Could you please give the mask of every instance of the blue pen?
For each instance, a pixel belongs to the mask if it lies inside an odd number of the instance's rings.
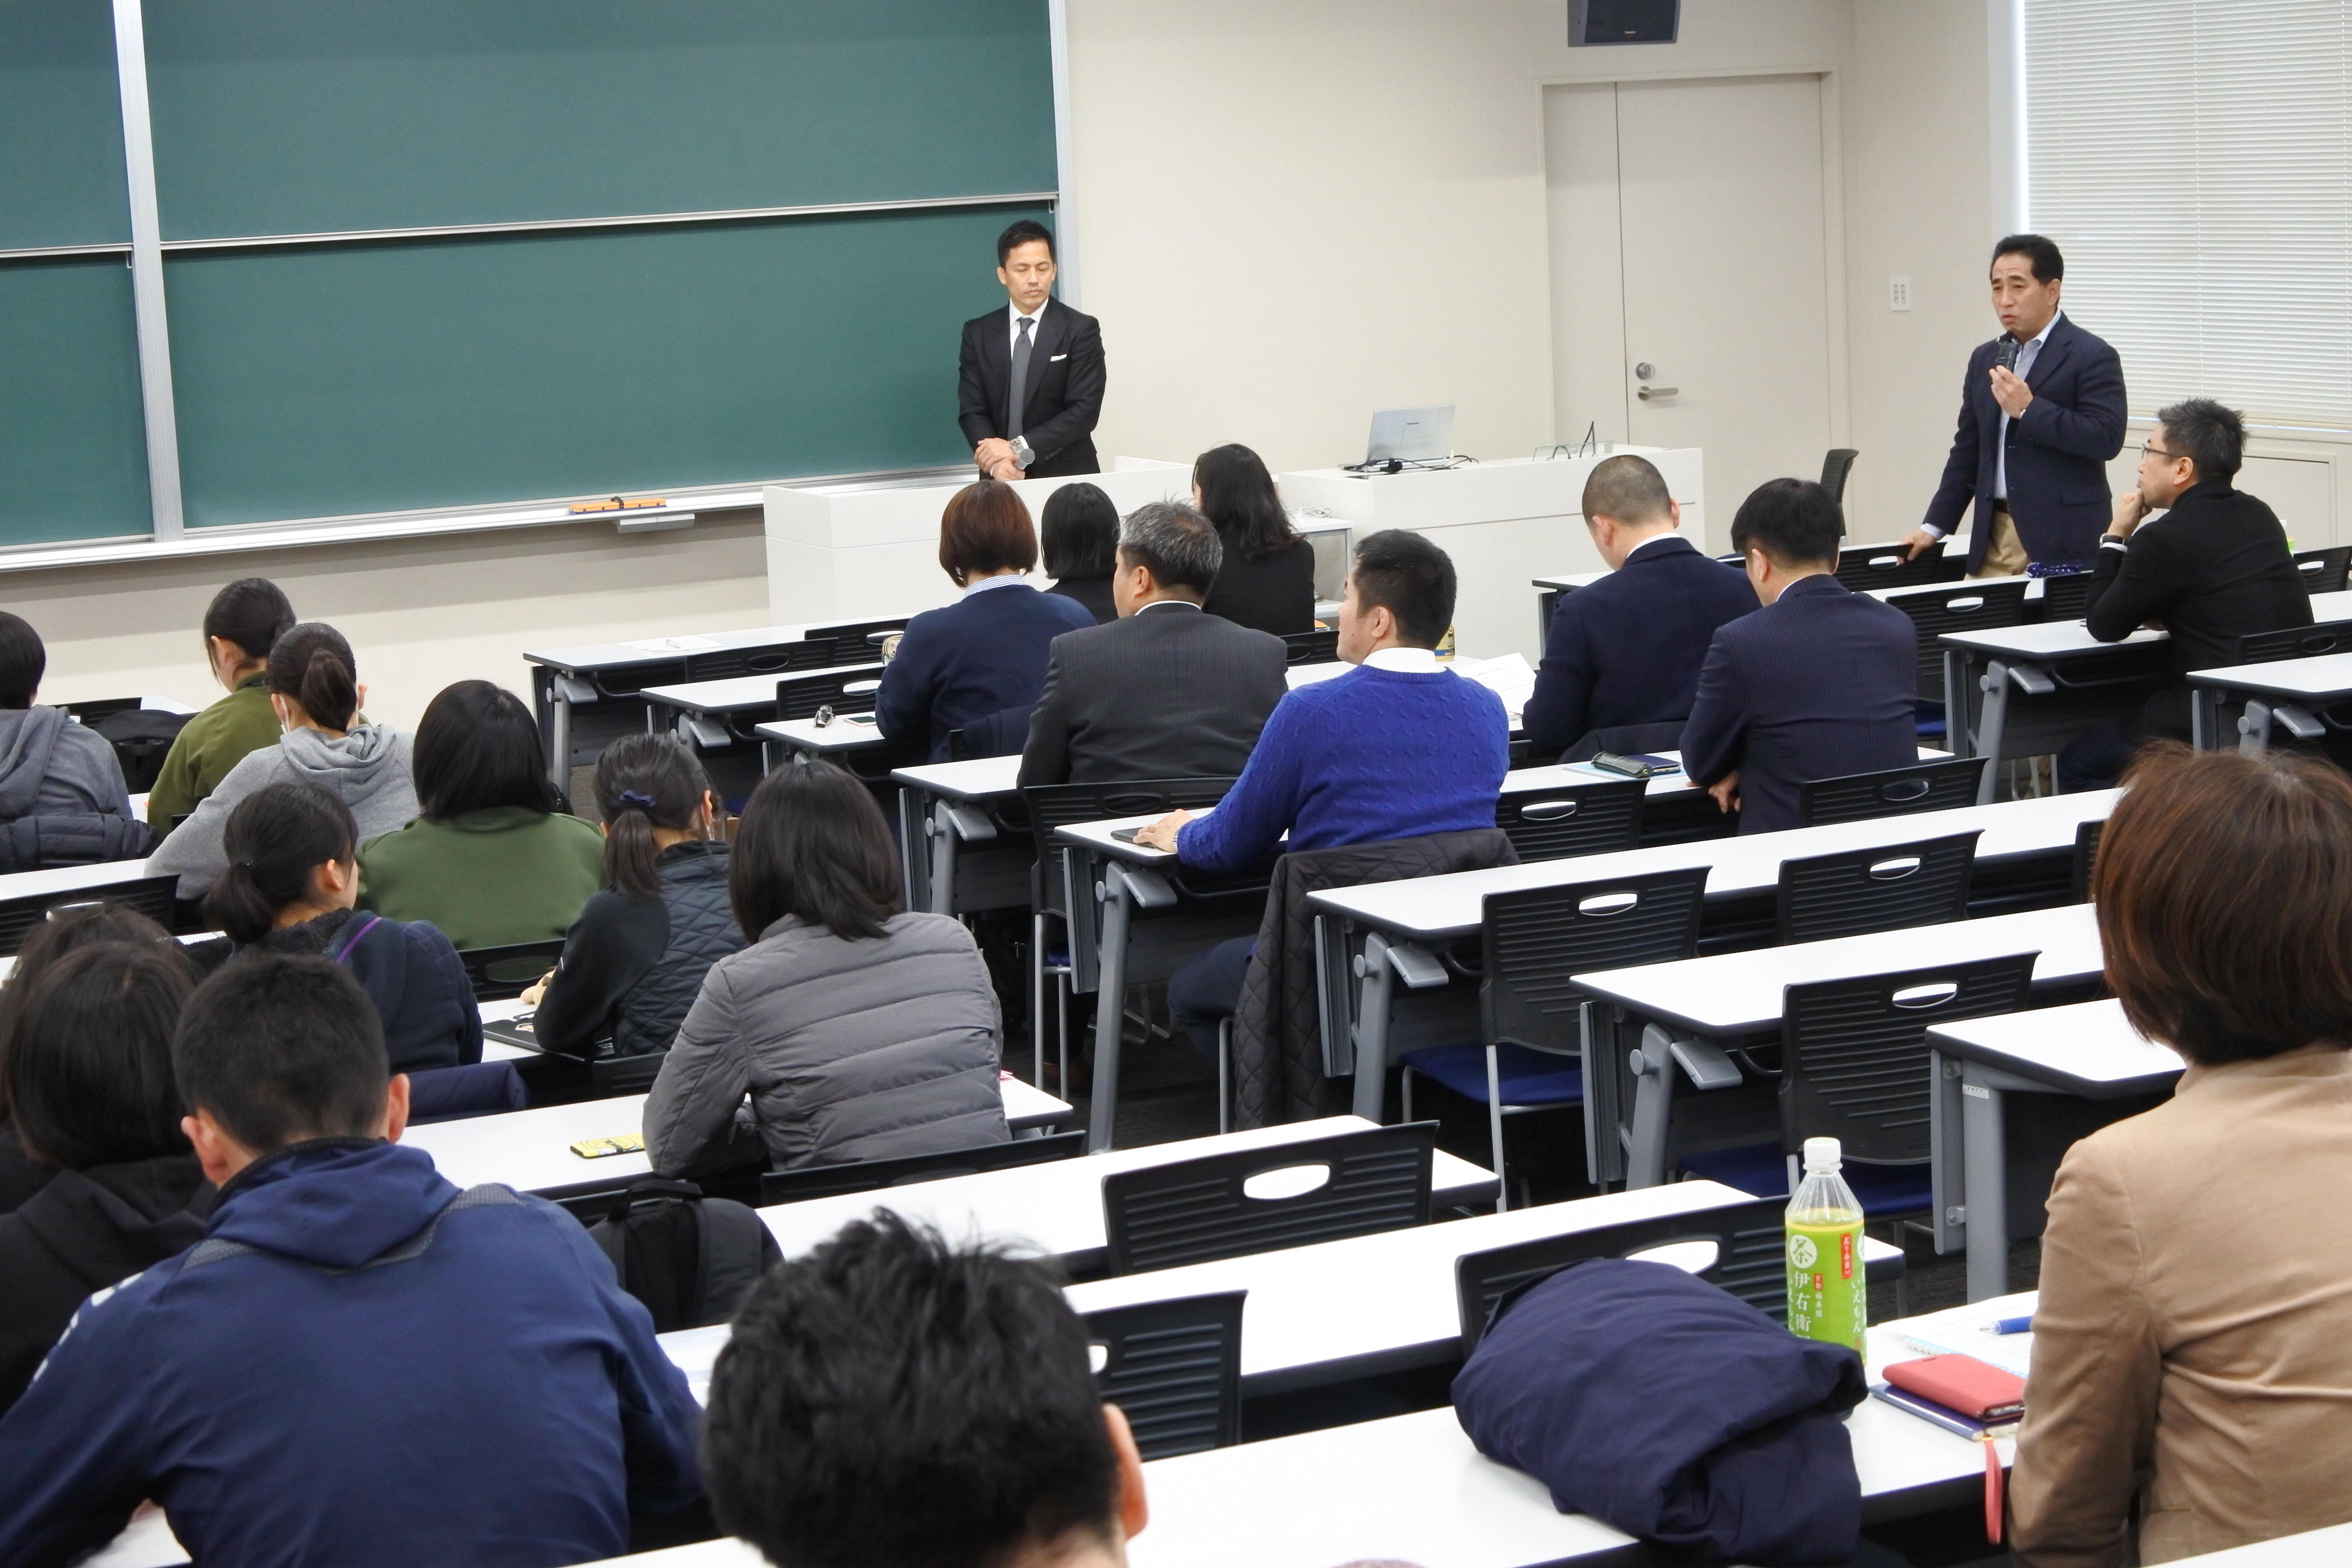
[[[1997,1320],[1989,1326],[1989,1331],[1997,1335],[2008,1335],[2032,1331],[2032,1317],[2028,1315]]]

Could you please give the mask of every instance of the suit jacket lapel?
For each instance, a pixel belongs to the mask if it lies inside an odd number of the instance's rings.
[[[2072,323],[2062,318],[2047,335],[2031,370],[2024,377],[2029,386],[2037,385],[2044,380],[2048,372],[2053,371],[2066,361],[2071,345]]]

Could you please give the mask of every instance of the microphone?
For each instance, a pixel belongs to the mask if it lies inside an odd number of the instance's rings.
[[[1996,355],[1996,362],[2000,368],[2014,371],[2022,346],[2013,336],[2004,333],[1999,341]]]

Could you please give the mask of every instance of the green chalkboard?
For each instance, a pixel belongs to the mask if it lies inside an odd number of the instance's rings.
[[[0,249],[128,242],[129,222],[110,8],[108,0],[0,0]],[[8,419],[8,402],[0,402],[0,425]]]
[[[146,7],[160,202],[165,238],[296,234],[1046,191],[1055,187],[1046,0],[170,0]]]
[[[224,524],[948,463],[968,453],[955,422],[959,323],[1003,302],[992,276],[994,235],[1029,209],[996,207],[719,225],[172,255],[166,262],[184,493],[191,525]]]
[[[150,520],[130,273],[120,256],[0,264],[0,544],[22,544],[146,532]]]

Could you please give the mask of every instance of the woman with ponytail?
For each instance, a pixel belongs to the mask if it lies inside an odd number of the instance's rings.
[[[280,731],[269,700],[266,665],[276,641],[297,623],[285,593],[267,578],[249,577],[228,584],[215,596],[205,616],[201,631],[211,675],[229,693],[189,720],[174,739],[148,796],[147,821],[159,841],[169,833],[177,819],[194,811],[238,762],[253,752],[275,745]]]
[[[671,735],[630,735],[608,744],[597,762],[593,788],[603,822],[604,889],[591,898],[568,932],[559,966],[524,997],[537,1008],[532,1029],[542,1050],[583,1057],[638,1055],[667,1051],[712,963],[746,945],[729,900],[730,847],[717,831],[718,804],[702,765],[688,746]]]
[[[395,731],[364,722],[360,711],[364,697],[350,646],[337,630],[321,623],[301,623],[286,631],[272,647],[264,673],[272,714],[282,731],[276,745],[251,752],[228,771],[216,788],[150,858],[150,871],[179,873],[179,897],[201,898],[229,863],[222,840],[228,816],[246,797],[278,782],[307,784],[324,790],[348,808],[361,838],[394,830],[417,815],[417,798],[411,778],[409,741]]]
[[[251,952],[324,956],[349,969],[374,1002],[383,1027],[391,1071],[398,1074],[478,1062],[483,1040],[478,1005],[461,962],[446,936],[426,922],[400,922],[354,909],[359,889],[354,816],[337,796],[313,784],[279,781],[247,795],[229,813],[223,837],[228,862],[205,899],[205,914],[226,932],[240,956]]]

